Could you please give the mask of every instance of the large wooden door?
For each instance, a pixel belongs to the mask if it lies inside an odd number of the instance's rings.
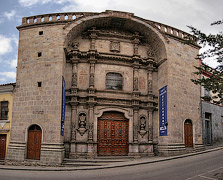
[[[193,147],[193,131],[192,124],[191,120],[186,120],[184,124],[184,129],[185,143],[185,147]]]
[[[5,159],[6,149],[6,135],[4,134],[0,134],[0,160],[4,160]]]
[[[37,127],[36,124],[33,128],[32,125],[28,132],[28,136],[27,149],[27,159],[30,159],[39,160],[40,158],[41,144],[42,132],[38,125]]]
[[[98,121],[98,155],[101,156],[124,156],[128,155],[128,121],[124,116],[124,114],[116,112],[105,112],[102,116]]]

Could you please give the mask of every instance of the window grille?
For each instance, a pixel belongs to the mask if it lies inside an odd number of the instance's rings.
[[[122,75],[118,73],[109,72],[111,73],[107,73],[106,78],[106,89],[118,90],[122,90]]]

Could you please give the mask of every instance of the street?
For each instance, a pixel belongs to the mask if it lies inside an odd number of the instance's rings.
[[[73,180],[137,180],[149,180],[147,179],[156,180],[203,180],[208,179],[215,180],[213,179],[223,180],[223,150],[219,150],[211,152],[193,156],[177,159],[160,162],[156,163],[126,167],[118,168],[95,170],[88,170],[66,171],[29,171],[7,170],[0,170],[0,180],[27,180],[29,179],[38,180],[42,179],[47,180],[51,179],[56,180],[72,179]]]

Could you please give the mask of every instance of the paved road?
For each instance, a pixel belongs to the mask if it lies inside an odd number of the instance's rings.
[[[109,169],[95,170],[88,170],[66,171],[60,172],[57,171],[53,172],[29,171],[7,170],[0,170],[0,180],[26,180],[30,179],[35,180],[42,180],[40,179],[49,180],[63,180],[67,179],[78,180],[208,180],[212,180],[216,179],[219,180],[223,180],[223,150],[218,150],[220,151],[216,151],[189,157],[161,162],[150,164],[127,167]]]

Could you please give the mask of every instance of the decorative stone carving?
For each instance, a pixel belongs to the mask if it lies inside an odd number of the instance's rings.
[[[147,52],[148,58],[154,58],[154,52],[152,50],[148,50]]]
[[[110,51],[115,52],[120,52],[120,42],[116,41],[111,41],[110,44]]]
[[[89,82],[90,86],[94,86],[94,73],[90,73],[90,81]]]
[[[139,133],[142,137],[147,133],[146,128],[146,118],[143,116],[141,116],[139,122]]]
[[[80,115],[79,113],[78,122],[79,127],[78,130],[82,137],[87,130],[86,127],[86,114],[85,113],[81,113]]]
[[[74,122],[72,125],[72,132],[71,137],[71,141],[75,141],[76,139],[76,127]]]
[[[88,138],[91,142],[93,139],[93,123],[90,123],[89,125]]]
[[[71,46],[73,50],[78,50],[79,46],[79,43],[77,42],[72,42]]]
[[[138,141],[138,125],[134,125],[133,129],[133,133],[134,141]]]
[[[136,91],[138,91],[138,78],[134,78],[133,86],[133,90]]]
[[[77,86],[77,73],[73,73],[72,76],[72,86]]]

